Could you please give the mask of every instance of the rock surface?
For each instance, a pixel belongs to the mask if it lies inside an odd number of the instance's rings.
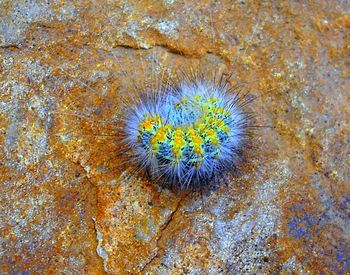
[[[132,273],[165,274],[223,274],[289,272],[334,273],[350,273],[350,4],[346,1],[181,1],[175,0],[153,1],[108,1],[104,4],[93,1],[60,1],[0,0],[0,204],[0,226],[1,232],[0,273],[66,273],[127,274]],[[167,191],[122,167],[115,137],[120,129],[117,121],[123,96],[135,92],[134,87],[159,79],[164,71],[171,74],[179,68],[191,67],[208,72],[233,73],[232,84],[240,84],[258,98],[249,106],[257,115],[257,124],[269,126],[257,131],[254,149],[247,152],[247,161],[240,165],[240,171],[217,190],[203,194]]]

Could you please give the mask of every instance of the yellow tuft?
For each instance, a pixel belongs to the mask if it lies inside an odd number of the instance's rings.
[[[151,142],[150,142],[152,146],[158,143],[158,141],[154,136],[151,140]]]
[[[209,129],[204,132],[209,136],[211,136],[215,135],[215,131],[213,129]]]
[[[228,126],[224,126],[223,129],[224,132],[227,133],[231,130],[229,128]]]
[[[174,155],[178,155],[179,153],[179,148],[178,147],[174,147],[172,150],[174,154]]]
[[[198,126],[198,130],[201,131],[203,131],[206,127],[207,126],[203,123],[200,123]]]
[[[216,124],[218,127],[222,127],[225,123],[221,120],[217,120]]]
[[[201,152],[201,148],[197,146],[195,148],[194,146],[194,151],[196,154],[200,154]]]
[[[152,125],[151,121],[147,120],[145,121],[144,121],[142,125],[145,130],[147,131],[151,131],[153,128],[153,123]]]
[[[216,119],[212,117],[209,118],[209,123],[214,124],[216,121]]]
[[[216,146],[220,143],[219,142],[217,138],[216,138],[212,140],[212,144]]]
[[[200,100],[201,99],[201,95],[198,94],[194,96],[195,101],[196,100]]]
[[[196,135],[193,139],[193,143],[196,145],[199,145],[203,143],[201,138],[197,136]]]
[[[143,128],[147,131],[151,131],[153,130],[155,125],[160,125],[162,122],[161,118],[157,116],[149,118],[144,121],[140,123]]]
[[[154,151],[158,151],[160,148],[159,144],[157,143],[153,144],[152,143],[152,148]]]

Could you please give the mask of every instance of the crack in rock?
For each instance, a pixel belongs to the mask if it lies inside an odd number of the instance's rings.
[[[98,244],[96,248],[96,251],[99,257],[102,258],[103,262],[104,269],[107,273],[108,271],[107,263],[108,261],[108,255],[106,251],[103,247],[102,244],[103,240],[103,236],[101,232],[99,231],[95,216],[93,218],[94,226],[96,234],[96,239],[98,242]]]
[[[152,264],[155,259],[159,256],[159,243],[163,236],[163,232],[168,228],[172,221],[174,216],[177,212],[179,209],[181,204],[184,199],[184,197],[180,199],[176,207],[172,213],[170,214],[168,219],[165,224],[164,224],[160,230],[160,232],[157,239],[156,240],[156,253],[151,257],[149,261],[145,263],[145,264],[140,271],[141,272],[145,271],[148,266]]]

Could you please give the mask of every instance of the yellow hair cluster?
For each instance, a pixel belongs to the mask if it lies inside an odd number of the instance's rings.
[[[189,124],[173,125],[169,123],[165,124],[159,116],[149,117],[139,123],[139,135],[141,140],[145,140],[145,146],[151,148],[153,153],[162,153],[164,158],[180,161],[186,156],[191,159],[195,158],[197,162],[202,162],[209,148],[211,153],[217,151],[220,144],[220,140],[219,135],[228,135],[230,128],[226,121],[230,114],[225,109],[218,107],[218,99],[214,97],[204,100],[201,95],[196,95],[191,98],[185,97],[181,98],[178,102],[174,103],[174,107],[178,110],[186,110],[187,113],[192,112],[199,114],[196,120]],[[150,136],[150,139],[145,138]]]

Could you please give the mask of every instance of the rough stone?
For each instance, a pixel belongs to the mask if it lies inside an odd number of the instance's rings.
[[[0,206],[0,273],[16,273],[169,274],[312,273],[345,274],[350,273],[350,96],[350,4],[345,1],[137,1],[108,1],[104,4],[86,0],[56,1],[0,1]],[[123,97],[136,92],[135,88],[159,80],[164,72],[171,75],[179,69],[197,68],[208,73],[233,73],[231,84],[240,84],[257,98],[249,107],[257,115],[257,125],[262,125],[252,142],[255,146],[246,152],[246,161],[239,166],[239,173],[235,173],[217,190],[202,194],[163,189],[133,171],[131,166],[125,169],[117,152],[118,120]]]

